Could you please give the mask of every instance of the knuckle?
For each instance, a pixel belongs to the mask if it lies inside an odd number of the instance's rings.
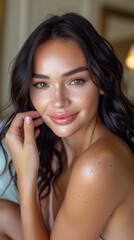
[[[20,112],[16,114],[16,118],[23,118],[23,119],[28,115],[30,115],[30,112]]]
[[[10,130],[6,133],[5,138],[5,142],[7,145],[9,141],[10,143],[10,139],[11,140],[13,135],[11,130]]]
[[[19,118],[23,116],[24,113],[20,112],[21,113],[17,113],[15,118]]]
[[[8,132],[5,136],[5,142],[7,145],[9,138],[9,134]]]

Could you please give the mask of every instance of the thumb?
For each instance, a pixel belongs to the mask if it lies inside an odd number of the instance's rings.
[[[24,120],[24,142],[28,144],[35,143],[34,128],[34,124],[31,116],[26,116]]]

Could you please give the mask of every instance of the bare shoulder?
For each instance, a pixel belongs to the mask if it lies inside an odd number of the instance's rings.
[[[126,143],[118,137],[112,134],[108,135],[109,136],[99,138],[99,139],[95,142],[85,151],[81,154],[78,160],[78,162],[84,165],[85,164],[87,164],[97,166],[103,164],[103,167],[109,167],[112,169],[113,166],[116,165],[116,169],[118,170],[118,166],[123,167],[125,164],[125,168],[128,165],[134,164],[134,156],[132,152]],[[100,168],[103,170],[103,169],[106,170],[104,168]]]
[[[114,192],[111,191],[112,194],[116,194],[118,196],[119,189],[125,194],[125,191],[128,191],[128,185],[134,184],[134,158],[133,154],[126,143],[116,136],[111,134],[109,137],[105,137],[101,138],[97,141],[90,147],[84,152],[80,155],[75,164],[72,173],[72,179],[77,179],[78,176],[81,176],[81,179],[83,179],[83,183],[89,184],[91,190],[91,186],[95,187],[95,186],[103,192],[104,189],[106,195],[109,194],[108,189],[114,189]]]
[[[106,224],[112,216],[113,212],[117,209],[119,205],[125,201],[126,195],[129,195],[128,192],[132,191],[134,183],[134,164],[132,158],[132,154],[127,145],[122,142],[117,137],[113,138],[111,135],[111,139],[106,138],[102,138],[97,141],[90,147],[81,154],[76,160],[73,165],[68,184],[64,200],[56,218],[56,219],[52,233],[52,239],[64,239],[72,239],[73,235],[75,237],[73,239],[98,239],[102,233],[104,229]]]

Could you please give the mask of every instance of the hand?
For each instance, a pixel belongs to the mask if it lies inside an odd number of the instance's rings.
[[[17,174],[18,180],[26,183],[30,181],[37,180],[39,164],[39,156],[37,148],[35,139],[37,138],[40,132],[38,128],[34,133],[34,127],[36,127],[42,124],[43,122],[38,112],[34,111],[29,111],[31,112],[19,113],[18,113],[11,124],[11,125],[6,135],[5,139],[6,145],[7,145],[11,155]]]

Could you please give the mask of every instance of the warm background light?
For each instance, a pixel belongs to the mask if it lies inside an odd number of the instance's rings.
[[[131,69],[134,69],[134,44],[132,44],[130,48],[127,56],[125,62],[127,67]]]

